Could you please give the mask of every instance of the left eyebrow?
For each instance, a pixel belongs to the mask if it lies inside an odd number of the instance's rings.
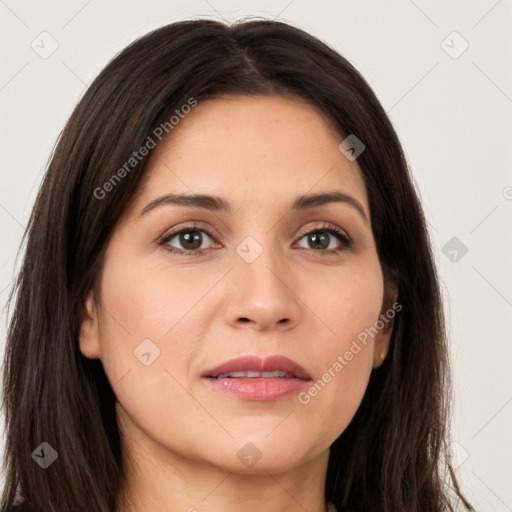
[[[218,196],[206,195],[188,195],[166,194],[148,203],[139,214],[138,219],[159,206],[166,205],[176,205],[192,207],[197,207],[212,211],[231,212],[232,208],[228,201]],[[297,197],[290,208],[293,210],[306,210],[332,203],[345,203],[352,206],[367,222],[368,218],[361,204],[353,197],[343,192],[337,191],[332,192],[304,195]]]

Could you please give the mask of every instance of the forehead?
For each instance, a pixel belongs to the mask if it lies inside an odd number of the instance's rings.
[[[153,148],[138,196],[142,202],[167,192],[223,195],[240,201],[239,206],[248,206],[252,202],[260,207],[288,201],[290,197],[308,193],[338,190],[356,196],[368,213],[366,190],[360,169],[355,161],[348,160],[338,148],[343,138],[320,111],[301,100],[274,96],[232,96],[227,98],[199,101],[197,106],[180,118],[179,123]]]

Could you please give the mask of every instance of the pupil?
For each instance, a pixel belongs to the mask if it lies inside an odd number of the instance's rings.
[[[182,238],[181,242],[184,247],[189,249],[194,250],[200,247],[201,243],[201,237],[199,232],[195,231],[190,231],[192,232],[188,232],[181,235]],[[192,247],[188,246],[192,244],[199,242],[198,246]],[[192,235],[189,234],[192,233]]]
[[[310,235],[310,241],[314,240],[319,241],[321,237],[322,241],[319,243],[315,243],[317,242],[313,241],[313,246],[317,248],[319,247],[321,248],[325,248],[328,246],[327,235],[325,234],[314,234]]]

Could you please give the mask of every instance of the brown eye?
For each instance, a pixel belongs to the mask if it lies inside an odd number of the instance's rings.
[[[191,255],[201,253],[208,248],[202,245],[207,244],[208,240],[212,241],[212,236],[204,230],[193,227],[186,227],[178,231],[171,233],[163,238],[160,243],[160,245],[164,246],[169,252],[182,255]]]
[[[308,231],[302,235],[301,240],[305,237],[307,246],[302,248],[310,249],[320,253],[335,253],[351,247],[352,241],[345,232],[336,226],[332,225],[328,225],[328,226]],[[336,246],[336,239],[340,242]]]
[[[202,244],[203,235],[198,231],[188,231],[186,232],[182,232],[178,234],[173,238],[177,237],[179,242],[185,250],[186,249],[191,250],[195,250],[199,249]]]

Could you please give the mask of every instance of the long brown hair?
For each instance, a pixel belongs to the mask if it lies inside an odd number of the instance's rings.
[[[100,361],[85,358],[78,349],[78,312],[88,291],[94,286],[108,240],[142,178],[149,154],[127,171],[126,160],[144,145],[153,132],[189,101],[235,94],[262,95],[291,95],[307,101],[326,114],[340,134],[340,142],[352,133],[367,146],[357,160],[367,187],[373,233],[386,283],[396,287],[402,310],[396,315],[389,356],[381,367],[373,371],[365,396],[352,422],[331,446],[325,495],[340,511],[425,512],[453,511],[455,506],[448,490],[470,510],[459,489],[447,452],[449,390],[447,349],[440,291],[424,217],[397,134],[371,88],[349,62],[325,44],[305,32],[279,21],[247,20],[228,25],[213,20],[192,20],[169,24],[138,39],[114,58],[92,83],[70,117],[59,138],[24,235],[24,260],[8,302],[16,301],[9,325],[3,378],[6,431],[4,508],[22,500],[37,512],[108,512],[115,510],[124,470],[115,410],[115,396]],[[58,460],[43,471],[30,455],[44,441],[58,452]],[[122,181],[109,187],[107,195],[97,192],[125,165]]]

